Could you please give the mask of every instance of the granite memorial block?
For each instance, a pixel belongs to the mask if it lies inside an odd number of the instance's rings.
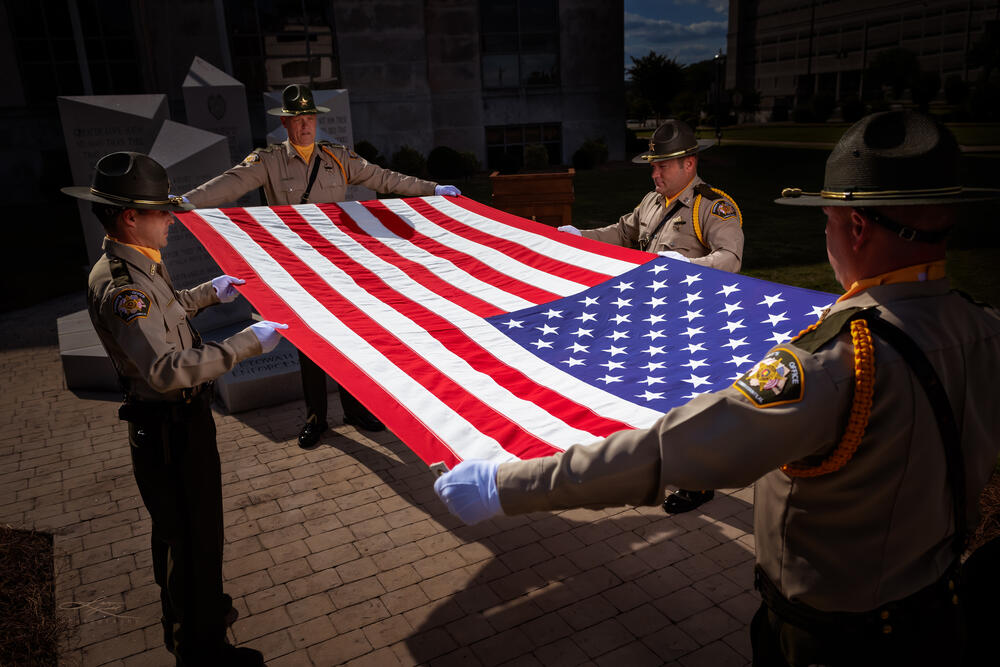
[[[75,390],[120,392],[116,372],[100,341],[90,319],[88,311],[85,309],[57,318],[57,331],[60,356],[68,389]]]
[[[282,339],[275,349],[268,353],[242,361],[216,381],[216,398],[231,414],[301,399],[302,393],[298,356],[295,348],[287,339]],[[207,340],[221,340],[241,330],[245,324],[220,327],[206,335]]]
[[[226,137],[169,120],[164,122],[149,155],[166,169],[174,192],[186,192],[228,168],[229,154]],[[175,288],[180,289],[193,287],[224,273],[200,243],[183,224],[176,222],[170,228],[167,245],[162,251],[162,256]],[[204,311],[194,318],[193,323],[199,331],[208,331],[231,323],[247,321],[250,315],[250,305],[240,296],[233,303],[216,305]]]
[[[188,125],[226,137],[229,153],[227,168],[242,161],[253,149],[245,85],[201,58],[195,57],[182,86]],[[238,206],[250,206],[260,204],[256,189],[240,198]]]
[[[317,140],[323,140],[353,148],[354,142],[348,91],[347,89],[332,89],[328,90],[313,90],[315,105],[329,108],[330,112],[317,115]],[[268,144],[282,143],[287,138],[287,134],[278,116],[267,115]],[[347,188],[348,200],[362,201],[376,198],[375,192],[367,187],[351,185]],[[281,91],[264,92],[264,105],[266,109],[280,107],[282,103]]]
[[[89,185],[92,181],[93,171],[97,161],[106,154],[118,151],[132,151],[148,153],[162,124],[168,117],[166,96],[161,94],[146,95],[63,96],[57,99],[74,185]],[[91,211],[91,202],[80,200],[78,204],[88,258],[91,265],[102,255],[103,228]]]

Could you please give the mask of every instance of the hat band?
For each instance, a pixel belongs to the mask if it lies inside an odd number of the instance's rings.
[[[298,114],[313,113],[317,113],[317,109],[315,107],[303,109],[288,109],[282,106],[282,113]]]
[[[641,159],[648,160],[661,159],[679,157],[688,154],[693,150],[695,150],[699,147],[696,146],[666,154],[646,154],[639,156]]]
[[[158,205],[179,204],[183,203],[183,197],[168,195],[168,198],[164,200],[150,200],[136,199],[105,193],[91,187],[90,189],[91,193],[103,197],[124,203],[128,203],[152,205]]]
[[[952,187],[905,190],[859,191],[835,191],[823,190],[819,193],[822,198],[843,200],[866,199],[902,199],[925,196],[930,197],[956,195],[961,194],[962,186],[950,186]]]
[[[781,198],[797,198],[801,196],[820,196],[821,198],[848,201],[860,199],[881,199],[889,201],[896,199],[907,199],[915,197],[931,197],[960,195],[963,189],[960,185],[950,187],[907,190],[859,191],[834,191],[824,190],[818,193],[804,191],[799,188],[784,188],[781,193]]]

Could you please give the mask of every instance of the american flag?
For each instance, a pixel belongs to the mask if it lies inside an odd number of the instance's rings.
[[[178,216],[226,272],[248,280],[240,289],[264,318],[290,324],[285,336],[356,396],[426,463],[443,462],[449,467],[466,458],[505,460],[542,456],[625,429],[650,426],[660,415],[694,396],[727,387],[775,345],[788,341],[817,318],[835,298],[829,294],[781,285],[573,236],[483,205],[467,198],[424,197],[329,204],[200,210]]]

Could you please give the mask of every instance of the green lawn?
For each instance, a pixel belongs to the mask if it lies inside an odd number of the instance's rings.
[[[827,152],[813,149],[723,145],[701,153],[699,171],[705,180],[733,196],[743,213],[746,242],[742,272],[759,278],[835,293],[842,292],[827,262],[824,231],[825,218],[820,209],[776,205],[773,201],[784,187],[796,186],[816,190],[822,183]],[[1000,305],[1000,223],[995,222],[995,203],[969,207],[952,237],[949,254],[949,274],[955,286],[981,300]],[[573,208],[573,223],[583,229],[611,224],[634,207],[651,187],[648,166],[617,162],[595,170],[577,171],[574,183],[576,201]],[[964,180],[967,185],[994,186],[1000,182],[1000,159],[968,153],[964,158]],[[464,194],[488,204],[491,199],[488,178],[483,175],[460,184]]]

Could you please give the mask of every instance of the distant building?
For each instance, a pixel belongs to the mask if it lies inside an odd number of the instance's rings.
[[[0,4],[0,113],[5,119],[0,134],[0,180],[16,201],[30,203],[50,194],[54,184],[67,184],[63,141],[56,104],[56,96],[166,93],[172,120],[185,121],[181,85],[195,55],[230,73],[246,86],[254,140],[261,145],[267,136],[261,94],[295,82],[349,90],[355,141],[368,140],[386,157],[407,144],[426,154],[438,144],[474,153],[485,167],[520,158],[524,144],[545,144],[553,163],[569,163],[575,150],[587,139],[604,139],[611,159],[624,158],[623,78],[620,59],[624,49],[624,0],[178,0],[160,3],[123,0],[71,0],[36,2],[5,0]]]
[[[901,47],[917,54],[922,71],[938,73],[942,84],[952,75],[971,82],[979,73],[970,69],[966,56],[971,46],[1000,19],[999,0],[925,0],[918,2],[894,0],[730,0],[727,70],[727,87],[760,93],[759,119],[777,118],[806,103],[817,93],[825,93],[838,102],[852,96],[868,99],[879,93],[866,78],[866,71],[879,52]]]

